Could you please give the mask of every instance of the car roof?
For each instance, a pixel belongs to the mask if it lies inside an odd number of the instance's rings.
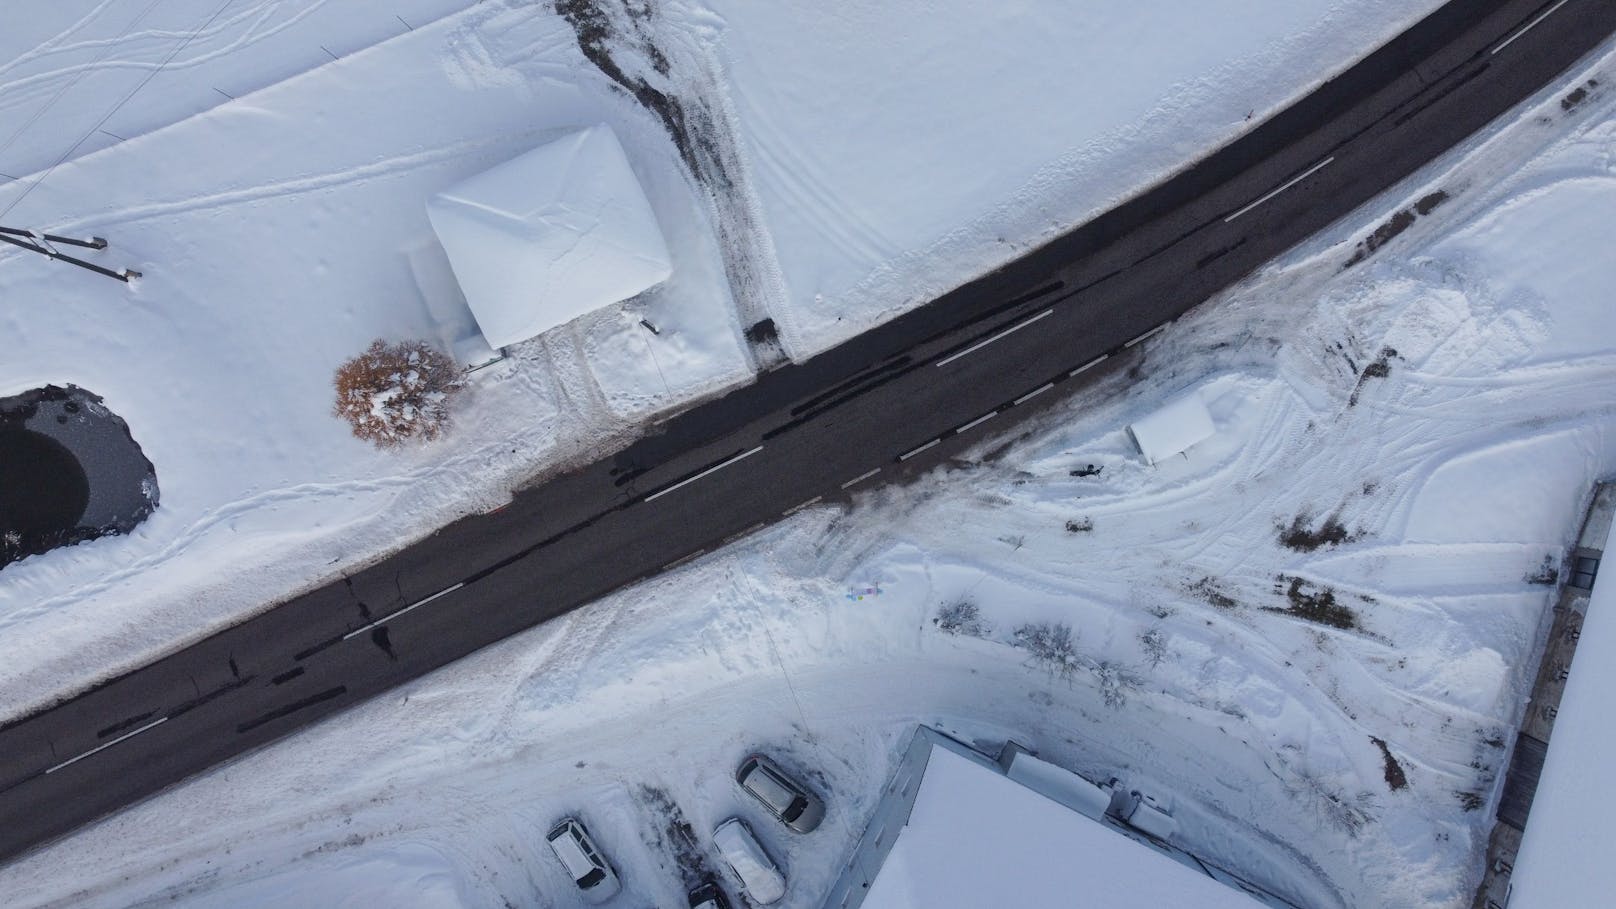
[[[747,777],[744,786],[773,806],[777,812],[784,812],[799,795],[798,789],[790,784],[785,779],[770,763],[760,760],[753,771]]]
[[[596,868],[596,864],[583,849],[576,837],[584,835],[581,826],[569,819],[552,830],[548,838],[551,848],[575,879],[580,878]]]
[[[719,825],[714,832],[713,838],[725,861],[729,863],[754,899],[763,902],[771,902],[784,894],[784,877],[739,818],[732,818]]]

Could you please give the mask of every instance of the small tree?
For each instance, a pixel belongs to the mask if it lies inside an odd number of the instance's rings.
[[[378,338],[360,355],[343,363],[336,371],[333,382],[337,394],[333,414],[349,422],[354,435],[381,448],[393,447],[412,439],[427,441],[439,437],[449,424],[449,402],[463,386],[462,374],[446,355],[422,340],[389,344]]]

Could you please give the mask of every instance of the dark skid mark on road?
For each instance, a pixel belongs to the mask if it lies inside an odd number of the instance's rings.
[[[306,671],[304,667],[299,666],[275,676],[270,681],[271,685],[277,686],[303,675]]]
[[[1439,90],[1422,100],[1415,106],[1393,120],[1393,126],[1400,126],[1412,119],[1470,81],[1478,77],[1490,67],[1490,62],[1483,61],[1473,69],[1458,78],[1443,84],[1439,83]]]
[[[306,708],[341,696],[347,692],[347,686],[338,686],[299,700],[240,724],[236,728],[238,734],[245,733],[277,719],[283,718]]]
[[[1412,226],[1417,218],[1428,214],[1450,198],[1445,190],[1437,190],[1421,198],[1411,206],[1400,210],[1376,228],[1370,235],[1359,242],[1354,253],[1343,266],[1342,271],[1366,259],[1391,240]]]
[[[155,711],[148,711],[125,719],[99,730],[96,734],[98,739],[104,739],[115,734],[120,733],[136,726],[155,715]]]
[[[388,656],[391,661],[397,662],[398,658],[394,651],[387,628],[384,624],[372,630],[370,637],[371,641]]]

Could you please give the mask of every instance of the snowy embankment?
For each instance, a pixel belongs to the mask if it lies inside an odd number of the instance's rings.
[[[280,906],[290,891],[363,906],[405,887],[427,905],[576,905],[575,893],[540,841],[548,822],[579,812],[625,880],[618,906],[678,905],[680,873],[666,833],[674,809],[700,836],[737,811],[759,832],[791,877],[786,906],[814,907],[875,801],[902,738],[917,720],[990,744],[1011,735],[1083,774],[1170,795],[1184,845],[1313,907],[1468,906],[1498,775],[1550,589],[1540,578],[1571,538],[1590,481],[1616,469],[1616,310],[1600,304],[1616,279],[1607,241],[1616,223],[1616,56],[1603,56],[1494,130],[1147,342],[1135,376],[1117,374],[1052,407],[1024,430],[907,486],[870,491],[850,509],[812,508],[735,545],[512,639],[0,869],[0,888],[19,905]],[[801,771],[829,796],[821,831],[796,837],[758,814],[728,777],[740,757],[763,747]],[[1130,450],[1121,427],[1190,387],[1200,388],[1220,431],[1185,457],[1149,469]],[[1362,240],[1399,210],[1440,189],[1450,197],[1365,261],[1344,270]],[[1069,623],[1076,646],[1058,666],[1012,645],[1027,623]],[[946,634],[935,622],[940,608],[972,602],[982,624],[970,634]]]
[[[0,294],[15,303],[1,324],[12,355],[0,362],[0,393],[71,381],[106,397],[157,466],[164,506],[132,534],[9,565],[0,584],[0,716],[147,660],[342,570],[352,570],[460,515],[498,505],[514,485],[628,437],[649,418],[748,379],[741,313],[772,315],[801,357],[987,269],[1205,153],[1436,5],[1349,0],[1265,4],[1212,30],[1178,28],[1175,9],[1139,4],[1072,16],[1064,3],[909,3],[785,6],[690,0],[627,16],[615,52],[661,62],[667,88],[719,111],[717,143],[741,163],[717,197],[691,180],[662,124],[584,59],[572,28],[546,4],[486,2],[425,22],[466,2],[412,0],[387,12],[306,0],[219,7],[188,0],[141,12],[115,0],[84,13],[37,9],[1,38],[0,137],[3,223],[108,237],[102,260],[146,274],[133,288],[17,251],[0,252]],[[508,362],[481,374],[449,439],[423,450],[377,454],[329,416],[332,370],[375,338],[455,340],[469,320],[422,207],[426,197],[569,128],[600,122],[618,132],[670,243],[675,277],[663,287],[517,346]],[[762,281],[731,293],[725,265],[739,255]],[[741,251],[719,247],[714,226],[752,226]]]

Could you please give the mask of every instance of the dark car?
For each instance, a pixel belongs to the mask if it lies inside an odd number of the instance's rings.
[[[713,881],[707,881],[689,892],[689,906],[693,909],[731,909],[731,905],[721,888]]]

